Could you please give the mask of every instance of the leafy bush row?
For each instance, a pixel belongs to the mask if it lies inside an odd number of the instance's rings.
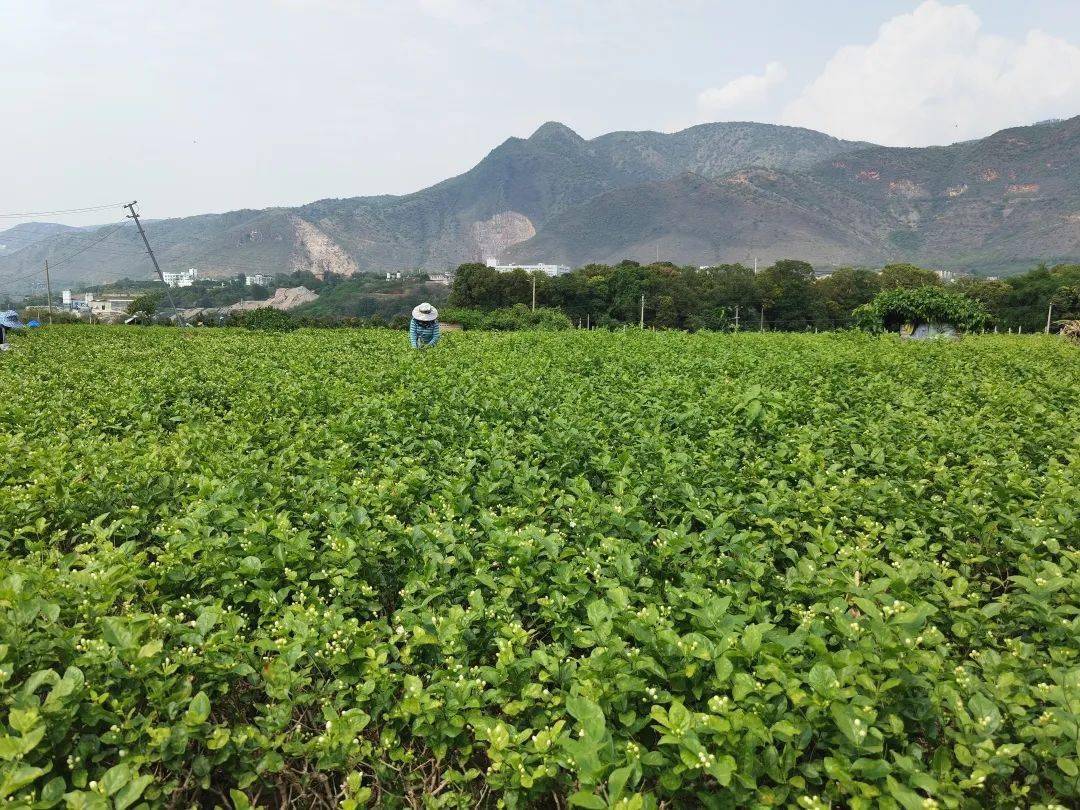
[[[528,330],[555,331],[570,329],[572,325],[566,314],[557,309],[539,308],[534,311],[523,304],[517,304],[511,307],[502,309],[484,310],[452,307],[443,309],[440,317],[446,322],[459,324],[464,330],[505,331]]]
[[[219,330],[55,328],[16,339],[0,370],[0,798],[35,807],[238,806],[888,807],[1056,807],[1077,805],[1080,703],[1079,367],[1074,346],[1054,339],[989,336],[950,345],[905,345],[864,335],[741,335],[581,332],[447,335],[441,351],[419,357],[384,330],[297,331],[278,336]]]

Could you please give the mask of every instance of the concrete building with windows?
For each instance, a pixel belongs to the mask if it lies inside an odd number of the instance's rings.
[[[267,287],[272,286],[275,282],[275,276],[268,274],[257,273],[245,276],[245,286],[260,286]]]
[[[176,288],[187,287],[191,287],[198,278],[198,270],[195,268],[189,268],[188,270],[176,272],[163,272],[162,275],[165,282],[168,286]]]
[[[89,309],[94,315],[117,314],[123,314],[127,312],[127,308],[135,300],[132,298],[108,298],[106,299],[96,299],[89,302]]]
[[[538,272],[552,277],[559,276],[569,273],[571,270],[570,266],[562,265],[541,263],[533,264],[518,264],[500,265],[495,259],[488,259],[486,265],[499,272],[510,272],[514,270],[521,269],[528,273]]]

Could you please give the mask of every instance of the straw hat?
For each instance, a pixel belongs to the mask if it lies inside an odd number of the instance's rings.
[[[412,311],[412,317],[417,320],[426,322],[438,319],[438,310],[429,303],[425,302],[415,307]]]

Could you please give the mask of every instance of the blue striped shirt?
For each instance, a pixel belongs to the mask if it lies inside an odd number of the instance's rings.
[[[441,336],[441,332],[438,320],[426,322],[421,322],[414,318],[410,322],[409,335],[410,345],[414,348],[420,348],[435,345],[439,340]]]

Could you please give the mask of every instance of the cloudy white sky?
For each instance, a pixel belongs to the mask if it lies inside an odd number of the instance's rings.
[[[545,120],[561,120],[588,138],[617,129],[675,130],[706,120],[752,120],[802,125],[843,137],[896,145],[937,144],[977,137],[1007,126],[1080,113],[1080,2],[1076,0],[926,0],[758,0],[754,3],[686,0],[227,0],[135,3],[106,0],[0,0],[0,215],[81,207],[137,199],[148,218],[302,203],[313,199],[412,191],[469,168],[507,136],[526,136]],[[28,218],[83,223],[114,219],[109,212]],[[6,216],[0,229],[20,220]]]

